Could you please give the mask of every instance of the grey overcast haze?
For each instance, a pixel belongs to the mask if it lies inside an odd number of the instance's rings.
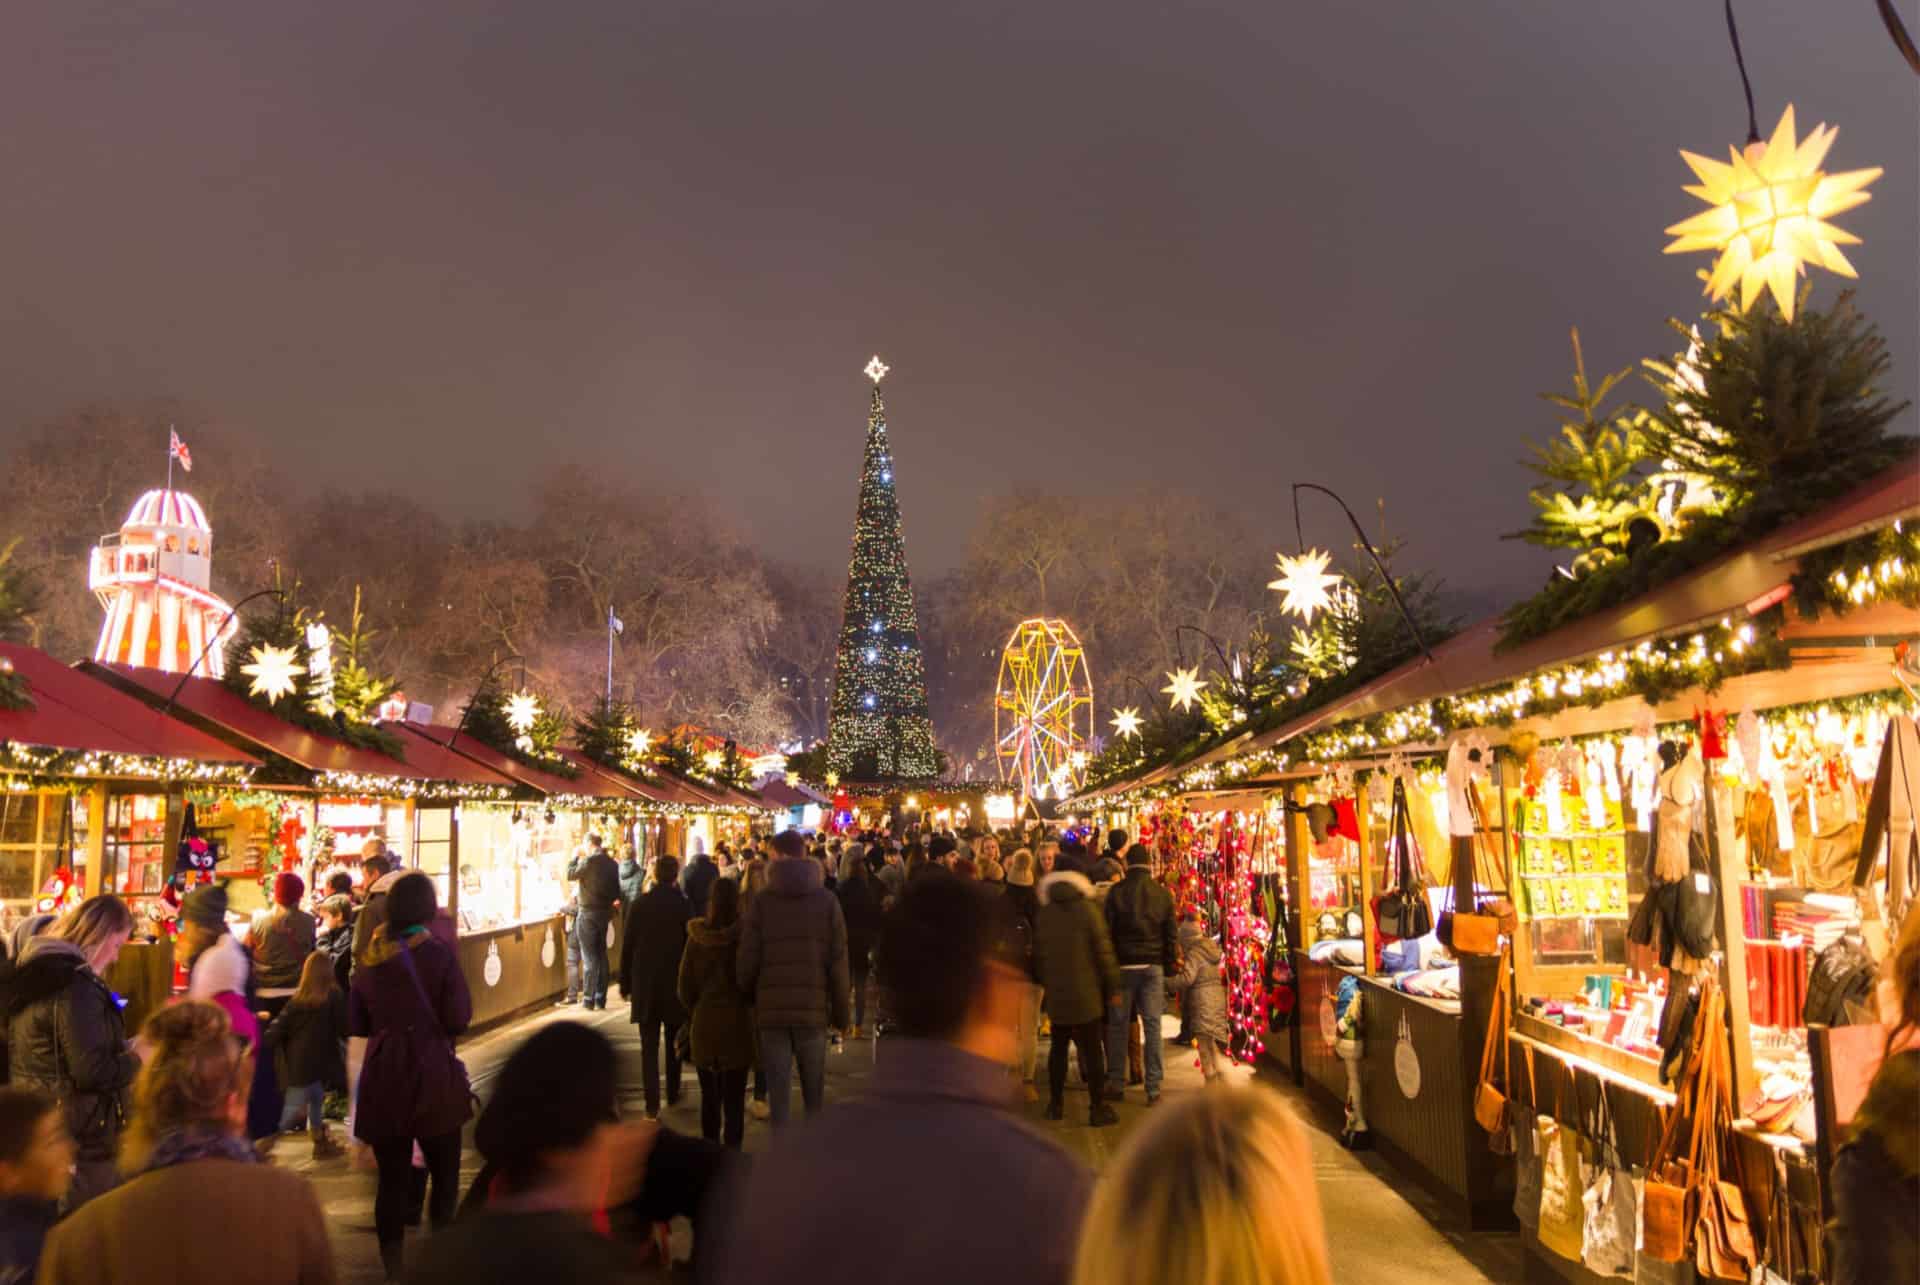
[[[1596,371],[1672,350],[1664,319],[1698,315],[1701,256],[1663,256],[1664,228],[1697,210],[1680,148],[1721,156],[1745,137],[1745,113],[1718,0],[1143,4],[1130,0],[778,3],[198,0],[184,4],[16,0],[0,54],[0,440],[85,402],[173,397],[269,443],[288,470],[312,484],[408,489],[450,517],[521,514],[530,483],[558,459],[710,497],[771,555],[843,567],[854,513],[870,353],[882,354],[909,551],[919,577],[957,562],[981,500],[1018,482],[1086,500],[1165,484],[1218,495],[1276,546],[1292,543],[1286,483],[1327,483],[1364,511],[1383,498],[1409,560],[1467,591],[1525,589],[1545,568],[1539,553],[1496,537],[1527,521],[1522,453],[1554,423],[1537,394],[1569,382],[1568,326],[1579,325]],[[1920,91],[1867,0],[1746,0],[1737,7],[1764,133],[1791,101],[1803,126],[1839,126],[1828,168],[1886,167],[1868,205],[1846,215],[1861,304],[1890,342],[1896,398],[1914,398],[1920,359]],[[1329,511],[1314,509],[1308,538],[1341,539]],[[1818,274],[1816,305],[1844,283]]]

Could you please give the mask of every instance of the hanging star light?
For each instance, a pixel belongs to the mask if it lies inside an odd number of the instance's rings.
[[[271,704],[296,692],[296,679],[307,671],[297,661],[296,648],[257,644],[251,651],[252,663],[241,667],[241,672],[251,678],[250,695],[263,697]]]
[[[1182,710],[1189,710],[1205,685],[1199,678],[1197,668],[1185,668],[1167,673],[1169,684],[1161,690],[1169,695],[1172,706]]]
[[[542,713],[538,700],[532,693],[520,692],[508,698],[505,708],[505,717],[510,727],[522,737],[527,737]]]
[[[1142,720],[1137,707],[1116,708],[1111,721],[1118,737],[1125,738],[1139,736]]]
[[[635,757],[644,757],[648,752],[652,742],[652,735],[649,729],[642,728],[629,731],[627,738],[627,745],[629,753]]]
[[[1676,239],[1664,249],[1669,254],[1709,250],[1719,254],[1704,291],[1716,302],[1728,298],[1739,284],[1741,312],[1749,311],[1765,287],[1772,295],[1786,321],[1794,318],[1796,280],[1804,264],[1816,264],[1850,279],[1858,275],[1838,246],[1860,244],[1859,238],[1826,221],[1871,199],[1864,189],[1884,172],[1878,167],[1830,175],[1819,168],[1838,131],[1823,124],[1797,142],[1793,106],[1787,106],[1770,140],[1749,143],[1744,151],[1730,149],[1730,164],[1684,151],[1680,154],[1702,182],[1683,188],[1712,207],[1666,229]]]
[[[830,791],[838,788],[840,782],[840,777],[837,771],[828,771],[825,776],[825,783]]]
[[[1314,612],[1328,608],[1332,601],[1331,590],[1341,583],[1341,576],[1326,572],[1331,559],[1328,553],[1314,548],[1294,557],[1282,554],[1275,554],[1280,578],[1270,583],[1269,588],[1284,593],[1282,609],[1310,623]]]
[[[703,768],[710,773],[716,773],[720,771],[724,762],[723,754],[717,750],[709,750],[703,754],[702,759]]]
[[[796,771],[789,770],[785,774],[785,782],[787,786],[791,788],[798,787],[801,779],[800,774]]]

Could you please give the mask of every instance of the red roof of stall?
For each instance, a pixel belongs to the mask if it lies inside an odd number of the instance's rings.
[[[215,680],[197,676],[188,678],[174,707],[206,722],[226,735],[268,750],[309,771],[352,773],[410,779],[510,786],[511,782],[464,756],[429,741],[404,741],[404,761],[377,750],[365,749],[298,727],[255,705]],[[149,701],[165,701],[179,677],[147,669],[87,662],[84,668]]]
[[[468,758],[495,774],[528,787],[546,796],[565,794],[615,798],[623,798],[627,795],[612,784],[583,771],[573,779],[532,767],[465,733],[456,734],[456,729],[442,725],[406,721],[391,725],[412,734],[407,743],[410,758],[415,752],[414,747],[417,741],[442,752]]]
[[[28,710],[0,710],[0,739],[45,749],[73,750],[195,760],[199,762],[257,766],[258,758],[207,735],[32,647],[0,643],[0,653],[24,679],[35,708]]]
[[[583,778],[591,776],[605,781],[613,788],[651,803],[672,804],[685,801],[676,796],[657,779],[642,779],[608,767],[593,760],[577,749],[563,748],[560,752],[579,767]]]

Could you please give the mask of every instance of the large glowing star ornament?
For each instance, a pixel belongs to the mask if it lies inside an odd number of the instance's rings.
[[[630,754],[636,757],[643,757],[647,754],[652,742],[652,735],[649,729],[632,729],[627,736],[627,746]]]
[[[721,752],[717,750],[711,750],[704,753],[701,761],[705,770],[710,773],[716,773],[720,771],[724,762],[724,758]]]
[[[1123,738],[1139,736],[1142,720],[1137,707],[1127,707],[1115,710],[1111,722],[1117,735]]]
[[[523,737],[530,733],[541,713],[538,699],[530,693],[522,692],[513,695],[506,701],[505,716],[510,727]]]
[[[1730,296],[1737,282],[1743,313],[1768,289],[1787,321],[1794,316],[1796,280],[1803,264],[1817,264],[1850,279],[1858,275],[1838,247],[1861,242],[1827,220],[1871,199],[1864,189],[1884,172],[1878,167],[1830,175],[1820,168],[1838,130],[1822,124],[1797,143],[1794,112],[1789,104],[1770,140],[1730,152],[1729,164],[1684,151],[1680,154],[1702,182],[1683,189],[1712,207],[1665,230],[1676,238],[1664,252],[1717,251],[1719,256],[1707,280],[1706,293],[1717,302]]]
[[[1340,575],[1327,573],[1331,555],[1315,548],[1292,558],[1283,554],[1276,554],[1279,578],[1269,584],[1269,588],[1284,593],[1282,609],[1310,623],[1315,611],[1324,610],[1331,604],[1331,590],[1340,583]]]
[[[1169,683],[1162,691],[1170,697],[1171,704],[1176,708],[1186,710],[1190,708],[1205,685],[1199,678],[1197,668],[1184,668],[1168,673]]]
[[[864,369],[864,373],[877,385],[889,371],[890,367],[880,359],[878,355],[873,355]]]
[[[296,679],[305,672],[305,667],[297,663],[297,653],[295,648],[259,645],[251,649],[251,663],[241,667],[241,672],[250,678],[249,694],[262,697],[271,703],[293,694],[296,689]]]

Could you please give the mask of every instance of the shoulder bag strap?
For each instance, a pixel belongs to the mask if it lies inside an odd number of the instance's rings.
[[[1410,826],[1404,781],[1396,776],[1393,782],[1391,801],[1392,807],[1390,838],[1396,853],[1398,888],[1400,892],[1410,892],[1412,887],[1411,844],[1409,834]]]
[[[443,1028],[436,1008],[427,994],[412,957],[412,950],[402,943],[399,952],[408,972],[416,994],[420,1000],[433,1030],[443,1038],[450,1040]]]
[[[1505,1048],[1507,1041],[1505,1030],[1505,994],[1503,989],[1497,986],[1493,1002],[1482,1055],[1479,1074],[1480,1082],[1508,1085],[1508,1081],[1504,1076],[1497,1082],[1493,1076],[1497,1054]]]

